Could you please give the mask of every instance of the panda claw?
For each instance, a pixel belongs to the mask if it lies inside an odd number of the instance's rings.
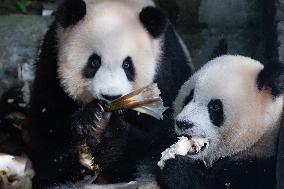
[[[96,114],[95,113],[95,117],[98,123],[101,119],[101,116],[99,116]],[[97,126],[97,123],[96,124]]]
[[[103,107],[100,103],[98,103],[99,109],[100,107],[101,112],[104,112],[105,111]]]

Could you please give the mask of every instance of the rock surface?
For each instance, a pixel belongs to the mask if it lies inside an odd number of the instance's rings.
[[[0,16],[0,40],[1,38],[0,48],[0,96],[4,90],[17,83],[18,75],[18,66],[26,63],[31,65],[34,61],[36,59],[40,43],[47,29],[51,22],[51,17],[44,17],[29,15],[30,16],[22,15],[7,15],[3,16]]]
[[[262,57],[266,43],[263,33],[263,28],[262,24],[264,15],[262,10],[264,5],[262,1],[254,0],[201,0],[194,0],[190,1],[186,0],[178,0],[176,4],[179,14],[174,22],[177,26],[179,31],[186,40],[187,45],[189,46],[193,61],[197,68],[201,66],[211,58],[212,53],[217,46],[220,40],[225,40],[228,45],[228,53],[233,54],[239,54],[259,59],[262,59]],[[175,9],[168,8],[169,13],[170,12]],[[169,2],[171,0],[165,0]]]

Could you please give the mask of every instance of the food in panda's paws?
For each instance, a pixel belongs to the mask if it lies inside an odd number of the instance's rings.
[[[82,144],[80,147],[79,158],[79,160],[81,164],[82,165],[88,169],[92,171],[97,171],[97,172],[99,171],[99,167],[94,162],[94,158],[92,156],[90,149],[86,144]]]
[[[183,137],[179,137],[179,141],[168,148],[163,152],[162,151],[162,156],[159,162],[158,161],[158,166],[162,169],[164,168],[165,164],[166,161],[170,159],[174,159],[176,155],[181,155],[181,156],[198,154],[201,151],[207,147],[208,147],[209,143],[208,139],[204,138],[196,137],[191,137],[191,139],[190,139],[187,137],[181,136]]]
[[[186,155],[189,150],[190,142],[187,137],[180,137],[178,142],[174,144],[168,148],[166,150],[162,152],[162,156],[159,162],[158,161],[158,165],[161,169],[165,166],[165,162],[170,159],[175,158],[176,155]]]
[[[32,188],[32,184],[31,179],[33,178],[34,174],[31,163],[28,158],[24,157],[10,156],[12,155],[2,154],[0,152],[0,188],[7,189],[30,189]]]
[[[132,109],[140,113],[147,114],[157,119],[163,119],[163,113],[167,108],[163,106],[163,102],[160,96],[160,91],[158,88],[157,84],[153,84],[146,87],[139,89],[117,99],[107,104],[103,103],[99,103],[97,104],[100,109],[95,115],[96,119],[96,126],[94,129],[94,136],[99,143],[101,139],[101,137],[108,125],[112,114],[112,112],[127,109]]]
[[[188,155],[192,155],[197,154],[203,150],[203,149],[208,148],[209,144],[209,140],[206,138],[196,137],[192,137],[190,140],[192,144],[191,149],[188,153],[190,154]]]
[[[147,114],[158,119],[163,119],[163,115],[164,111],[168,108],[164,107],[163,102],[160,96],[160,91],[158,88],[157,84],[152,84],[150,85],[132,92],[124,96],[119,98],[111,103],[107,104],[103,107],[106,111],[115,111],[125,109],[132,109],[138,112],[142,113]]]
[[[97,120],[96,127],[93,128],[94,133],[94,137],[98,143],[100,142],[103,134],[109,123],[111,115],[113,111],[117,111],[125,109],[132,109],[138,112],[146,114],[151,116],[157,119],[163,119],[163,113],[167,108],[163,106],[163,102],[160,96],[160,91],[158,88],[157,84],[152,84],[148,86],[140,89],[139,89],[119,98],[111,103],[105,104],[98,104],[101,110],[99,115],[95,115]],[[88,146],[84,143],[80,147],[79,158],[82,165],[92,171],[97,170],[93,163],[93,158],[91,154]]]

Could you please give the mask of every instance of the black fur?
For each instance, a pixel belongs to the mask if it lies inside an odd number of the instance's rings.
[[[0,100],[0,152],[3,153],[14,155],[21,155],[27,151],[26,146],[22,138],[22,134],[21,129],[16,127],[22,126],[21,125],[21,124],[23,120],[12,119],[9,115],[16,113],[21,116],[26,116],[26,108],[24,107],[19,106],[19,104],[25,103],[23,97],[23,95],[21,89],[24,86],[17,86],[10,89],[2,95],[1,99]],[[9,103],[9,99],[13,100],[14,101]]]
[[[57,22],[63,23],[60,15],[57,15],[57,20],[50,28],[45,37],[38,62],[36,64],[36,73],[31,100],[30,118],[26,126],[30,136],[31,141],[29,154],[33,162],[34,167],[37,174],[34,180],[35,188],[40,188],[51,185],[55,183],[59,184],[68,181],[79,180],[88,172],[79,164],[78,155],[78,144],[81,140],[91,138],[89,130],[96,127],[94,111],[95,113],[98,108],[88,105],[83,107],[69,97],[64,91],[60,83],[57,72],[58,46],[58,39],[56,33],[58,26]],[[164,37],[163,56],[156,74],[154,82],[157,82],[162,94],[166,106],[170,107],[164,121],[159,121],[151,117],[144,115],[137,116],[137,112],[129,111],[124,112],[122,116],[115,114],[111,117],[111,121],[107,131],[106,130],[100,143],[94,140],[87,140],[89,146],[93,149],[92,153],[96,162],[103,168],[102,173],[108,181],[112,182],[127,181],[134,179],[136,170],[136,166],[142,159],[151,157],[157,161],[160,156],[160,152],[172,143],[171,137],[173,121],[166,117],[172,114],[172,103],[176,96],[180,87],[192,73],[190,69],[185,55],[174,31],[172,27],[168,27],[164,30]],[[70,25],[71,21],[67,21],[65,26]]]
[[[139,16],[141,21],[142,22],[144,26],[153,37],[156,38],[160,37],[161,34],[163,34],[168,24],[168,21],[164,14],[158,8],[152,7],[145,7],[141,12]]]
[[[96,54],[94,54],[90,56],[87,63],[86,64],[85,68],[83,70],[83,74],[85,78],[89,79],[93,78],[100,67],[101,65],[101,57]]]
[[[211,100],[208,104],[208,110],[209,116],[211,121],[214,125],[219,127],[223,125],[224,119],[224,115],[223,104],[221,100],[219,99],[213,99],[215,100]]]
[[[23,93],[21,90],[24,85],[18,85],[13,87],[3,94],[0,100],[0,152],[3,153],[20,156],[27,151],[26,146],[24,141],[22,135],[21,127],[25,119],[27,112],[27,108],[20,105],[25,105],[26,102],[23,98]],[[10,103],[9,100],[14,100]]]
[[[167,107],[172,107],[174,101],[180,88],[189,77],[192,73],[192,71],[188,65],[189,63],[186,58],[185,54],[183,53],[181,45],[178,43],[178,39],[176,34],[173,28],[170,24],[165,33],[164,40],[164,44],[162,48],[163,54],[160,61],[161,61],[157,69],[158,73],[155,78],[155,82],[158,83],[158,87],[162,92],[161,96],[162,96],[163,101]],[[171,117],[172,110],[170,108],[167,115]]]
[[[135,77],[135,69],[133,65],[133,62],[131,57],[127,57],[123,62],[122,66],[124,70],[129,81],[134,81]]]
[[[56,12],[56,19],[60,25],[64,28],[66,28],[70,26],[75,24],[82,19],[83,19],[86,14],[86,5],[84,1],[82,0],[64,0],[59,7]]]
[[[57,27],[54,23],[50,28],[45,37],[44,43],[42,44],[41,53],[38,62],[36,63],[35,78],[31,97],[29,119],[26,125],[29,135],[31,141],[29,145],[30,150],[29,154],[33,163],[34,168],[37,174],[34,180],[35,188],[40,188],[44,185],[66,180],[72,180],[73,177],[80,172],[80,167],[78,163],[78,155],[74,145],[72,143],[72,134],[70,129],[72,114],[79,108],[78,104],[71,99],[63,90],[60,84],[57,74],[57,52],[58,54],[56,31]]]
[[[259,73],[257,80],[257,82],[259,90],[266,89],[270,90],[272,95],[275,97],[279,96],[279,95],[283,94],[284,90],[284,64],[276,61],[272,61],[264,65],[264,69]]]
[[[187,121],[176,121],[176,125],[179,129],[184,130],[186,130],[191,128],[195,125],[191,122]]]
[[[185,98],[183,106],[184,107],[192,101],[194,96],[194,89],[192,89],[189,95]]]
[[[217,57],[227,54],[228,54],[228,44],[227,40],[222,38],[222,40],[221,38],[218,42],[218,44],[214,49],[211,56],[210,60],[212,60]]]
[[[125,149],[127,137],[127,132],[128,124],[124,122],[118,114],[111,116],[112,113],[102,112],[99,106],[97,100],[81,108],[73,114],[72,119],[72,129],[74,143],[78,146],[85,142],[90,149],[95,149],[92,151],[92,155],[94,158],[94,163],[99,165],[101,169],[105,170],[106,169],[111,168],[111,166],[123,152],[123,149]],[[110,119],[109,125],[112,125],[112,127],[108,127],[100,133],[93,130],[97,125],[99,120],[97,120],[98,116],[100,120],[100,118]]]
[[[201,189],[206,188],[203,180],[201,174],[199,174],[198,166],[200,166],[198,164],[193,162],[188,158],[184,156],[178,156],[174,159],[171,159],[167,161],[165,166],[158,176],[157,179],[158,183],[161,188],[162,189]]]
[[[268,159],[264,160],[256,160],[234,161],[228,158],[220,160],[213,164],[212,167],[205,167],[202,162],[195,162],[186,157],[179,156],[174,159],[169,160],[164,168],[160,173],[157,179],[159,184],[162,189],[241,189],[239,188],[248,189],[262,189],[275,188],[275,158]]]

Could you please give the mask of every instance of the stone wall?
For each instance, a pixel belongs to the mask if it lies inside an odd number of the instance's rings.
[[[0,37],[1,41],[0,46],[0,95],[8,88],[18,83],[18,69],[21,65],[25,64],[31,65],[34,61],[36,59],[41,40],[42,40],[43,36],[47,29],[47,26],[51,23],[52,17],[47,17],[19,15],[5,15],[0,17]]]
[[[266,35],[269,35],[266,26],[266,20],[269,15],[268,13],[273,5],[273,1],[265,0],[179,0],[175,3],[171,0],[159,0],[162,2],[162,6],[165,8],[185,40],[189,47],[191,52],[194,64],[198,67],[204,64],[210,58],[212,53],[217,46],[220,40],[226,40],[228,44],[228,53],[233,54],[239,54],[252,57],[260,60],[267,57],[266,49],[268,45]],[[171,4],[169,8],[166,5]]]

